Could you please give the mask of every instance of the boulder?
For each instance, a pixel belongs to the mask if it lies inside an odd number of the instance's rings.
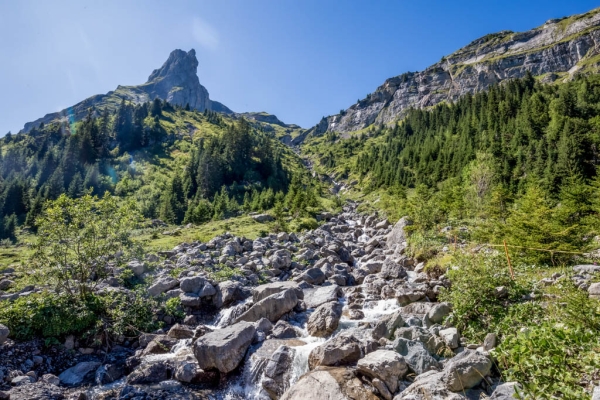
[[[460,337],[458,332],[456,328],[452,327],[450,328],[444,329],[439,331],[439,335],[447,346],[451,349],[455,349],[459,347],[459,339]]]
[[[261,382],[262,386],[269,395],[270,398],[274,400],[279,399],[288,388],[292,372],[292,365],[295,354],[295,350],[289,346],[282,345],[272,354],[264,370],[264,377]]]
[[[193,338],[194,336],[194,330],[190,327],[185,325],[179,324],[175,324],[169,331],[167,335],[172,338],[177,339],[184,339]]]
[[[265,214],[258,214],[251,217],[257,222],[262,223],[270,222],[276,220],[271,215]]]
[[[200,368],[204,370],[218,369],[221,373],[228,373],[235,369],[240,363],[253,339],[256,329],[253,323],[245,322],[239,322],[226,328],[218,330],[208,333],[197,340],[193,346],[193,351]]]
[[[98,362],[87,361],[89,362],[81,362],[74,366],[62,372],[59,376],[60,381],[63,385],[70,386],[76,386],[81,384],[89,380],[93,379],[94,373],[98,367],[102,364]]]
[[[449,315],[451,311],[451,306],[447,303],[438,303],[429,310],[427,314],[428,319],[433,323],[442,323],[444,319]]]
[[[504,383],[497,386],[488,400],[513,400],[517,399],[517,390],[520,389],[520,385],[516,382],[507,382],[509,383]],[[592,400],[600,400],[600,387],[596,387],[593,394]]]
[[[401,259],[402,263],[396,262],[388,258],[384,262],[381,268],[381,276],[385,279],[398,279],[407,277],[407,273],[404,267],[404,263],[409,264],[408,259]],[[412,262],[409,263],[412,264]]]
[[[464,351],[448,361],[444,368],[444,378],[447,384],[448,389],[454,392],[459,392],[473,387],[480,383],[484,376],[489,375],[492,365],[491,360],[486,356],[476,351],[468,350]]]
[[[408,366],[403,357],[394,351],[386,350],[376,350],[358,361],[357,366],[357,372],[372,379],[376,378],[385,383],[389,392],[394,393],[398,390],[398,380],[403,378],[408,371]]]
[[[148,294],[154,297],[158,296],[163,293],[176,287],[179,285],[179,280],[169,277],[163,277],[156,282],[148,288]]]
[[[131,260],[127,265],[129,269],[133,272],[136,277],[140,277],[146,272],[146,268],[145,264],[137,260]]]
[[[292,325],[285,321],[281,320],[276,323],[276,324],[273,328],[271,334],[273,338],[283,339],[287,339],[294,338],[301,336],[297,330]]]
[[[4,325],[0,324],[0,345],[2,345],[7,339],[10,334],[10,332],[9,328]]]
[[[194,308],[199,307],[202,303],[201,297],[198,294],[194,293],[181,293],[179,296],[181,303],[182,306],[186,307],[190,307]]]
[[[405,328],[398,328],[395,333],[395,338],[402,338],[410,340],[417,341],[423,344],[428,353],[432,354],[436,354],[444,347],[444,342],[438,337],[428,330],[422,327],[418,326],[410,326]],[[418,319],[415,321],[419,321]]]
[[[484,351],[489,351],[496,347],[497,339],[497,335],[494,333],[488,333],[484,339],[483,348]]]
[[[281,282],[277,282],[265,284],[256,287],[252,290],[253,302],[256,303],[271,295],[290,289],[294,290],[298,299],[303,299],[304,297],[303,291],[297,283],[292,281],[285,281]]]
[[[213,305],[217,308],[227,307],[234,302],[242,299],[241,289],[241,285],[239,282],[231,281],[225,281],[218,284],[216,288],[216,293],[213,299]]]
[[[444,379],[444,372],[429,371],[417,376],[411,385],[406,388],[400,395],[395,398],[397,400],[448,400],[465,400],[468,398],[462,394],[450,392],[446,386]]]
[[[199,276],[195,276],[193,277],[188,277],[181,279],[180,284],[180,288],[183,292],[188,293],[193,293],[197,294],[201,291],[204,286],[205,282],[206,282],[204,278]]]
[[[428,352],[423,343],[416,341],[403,338],[398,338],[393,342],[392,346],[399,354],[403,356],[409,367],[413,371],[418,375],[431,370],[436,370],[440,368],[439,362]]]
[[[242,321],[255,322],[263,318],[267,318],[269,321],[274,322],[278,321],[283,315],[291,311],[298,304],[298,298],[294,289],[289,289],[269,296],[256,303],[248,310],[236,319],[236,322]]]
[[[312,285],[319,285],[323,283],[326,279],[326,275],[322,271],[320,268],[310,268],[302,273],[298,278],[298,280],[306,282]]]
[[[342,305],[336,301],[332,302],[326,303],[318,307],[310,316],[308,320],[307,327],[309,334],[313,336],[324,337],[328,336],[337,329],[342,313]]]
[[[4,392],[0,391],[0,399],[21,400],[62,400],[66,398],[64,389],[52,384],[42,381],[38,381],[38,382],[12,388],[8,393],[8,397],[3,397]]]
[[[590,298],[599,299],[600,299],[600,282],[596,282],[598,283],[593,283],[589,286],[588,290],[589,296]]]
[[[360,341],[352,335],[340,335],[313,349],[309,355],[308,361],[310,369],[314,369],[318,366],[337,366],[353,364],[361,357]]]
[[[285,269],[289,268],[292,262],[291,253],[287,250],[284,249],[275,251],[269,258],[272,267],[276,269]]]
[[[342,367],[324,367],[322,369],[311,371],[305,374],[287,391],[282,395],[281,400],[321,400],[325,399],[330,400],[378,400],[378,397],[365,387],[359,379],[355,375],[352,370]]]
[[[382,317],[380,321],[377,322],[372,332],[372,337],[376,340],[383,338],[392,339],[397,328],[402,327],[405,325],[404,319],[399,311],[392,314]]]
[[[328,302],[335,301],[343,294],[341,288],[337,285],[323,286],[325,287],[310,288],[304,289],[304,300],[307,308],[316,308],[319,306]]]
[[[127,376],[126,381],[129,384],[149,384],[158,383],[169,379],[173,371],[173,366],[165,360],[157,360],[159,361],[145,363],[139,366],[131,373]]]
[[[388,233],[386,244],[387,248],[393,250],[398,254],[404,247],[404,243],[407,241],[408,235],[405,229],[409,226],[413,224],[408,217],[402,217],[394,226],[389,234]]]
[[[177,343],[177,339],[164,335],[158,335],[147,345],[143,352],[144,355],[153,354],[164,354],[169,353],[172,347]]]

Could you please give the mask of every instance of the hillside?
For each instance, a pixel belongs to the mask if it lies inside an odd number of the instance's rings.
[[[410,108],[427,108],[443,102],[452,102],[464,95],[477,93],[508,79],[523,78],[528,72],[543,82],[565,81],[577,74],[594,73],[598,71],[600,49],[597,45],[600,34],[600,8],[587,13],[557,20],[550,20],[540,27],[524,32],[505,31],[484,36],[451,54],[443,57],[439,62],[419,72],[410,72],[388,79],[375,91],[340,114],[326,117],[294,142],[301,143],[305,137],[319,136],[328,131],[347,133],[361,130],[372,125],[389,124],[405,116]]]

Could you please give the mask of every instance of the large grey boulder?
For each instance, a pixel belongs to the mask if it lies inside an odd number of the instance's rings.
[[[89,362],[81,362],[74,366],[62,372],[59,377],[61,383],[67,386],[76,386],[93,377],[96,370],[102,364],[99,362],[87,361]]]
[[[310,369],[314,369],[318,366],[337,366],[353,364],[361,357],[360,341],[352,335],[344,335],[342,334],[328,341],[312,350],[308,359]]]
[[[272,322],[276,322],[285,314],[291,311],[298,304],[298,298],[294,289],[288,289],[286,290],[269,296],[252,305],[252,307],[236,319],[236,322],[242,321],[255,322],[262,318],[266,318]]]
[[[451,349],[455,349],[459,347],[459,339],[460,337],[457,329],[453,327],[445,329],[439,331],[439,335],[447,346]]]
[[[310,335],[320,337],[327,337],[337,329],[342,313],[342,305],[336,301],[332,302],[326,303],[318,307],[309,317],[307,325],[307,329]]]
[[[465,396],[461,393],[454,393],[449,391],[444,381],[444,372],[429,371],[417,376],[411,385],[395,398],[395,400],[467,400],[467,396]]]
[[[21,400],[64,400],[66,397],[65,389],[41,380],[40,381],[33,383],[12,388],[9,392],[0,392],[0,399]],[[10,397],[2,397],[3,393],[7,393]]]
[[[357,366],[357,371],[361,374],[368,376],[372,379],[377,378],[384,382],[391,394],[396,392],[398,388],[398,380],[403,378],[408,371],[408,365],[402,356],[394,351],[386,350],[376,350],[358,361]]]
[[[337,301],[338,297],[341,297],[343,293],[339,285],[330,285],[321,287],[304,289],[304,301],[307,308],[316,308],[323,304],[333,301]]]
[[[457,392],[462,391],[473,387],[480,383],[484,376],[489,375],[492,365],[491,360],[486,356],[476,351],[466,350],[448,361],[444,368],[444,378],[450,391]]]
[[[592,283],[588,289],[589,297],[592,298],[596,299],[600,299],[600,282],[596,282],[598,283]]]
[[[256,330],[254,324],[247,322],[239,322],[229,327],[208,333],[197,340],[193,346],[193,351],[195,356],[198,361],[199,368],[206,370],[217,369],[223,373],[227,373],[233,370],[239,365],[252,341]]]
[[[219,283],[216,288],[216,293],[212,300],[213,304],[216,308],[220,308],[228,306],[234,302],[242,299],[241,283],[233,281],[225,281]]]
[[[264,377],[261,381],[261,385],[269,395],[271,399],[275,400],[279,399],[288,388],[292,372],[292,365],[295,354],[295,350],[289,346],[282,345],[273,353],[266,366],[264,372]]]
[[[361,381],[356,377],[352,371],[343,367],[323,367],[323,369],[311,371],[305,374],[287,391],[282,395],[281,400],[346,400],[350,399],[357,400],[378,400],[378,397],[365,387]]]
[[[166,360],[158,360],[151,362],[146,362],[137,367],[134,371],[127,376],[126,380],[128,384],[149,384],[158,383],[167,380],[173,371],[173,365]]]
[[[180,285],[178,280],[171,277],[164,277],[161,278],[151,286],[148,289],[148,294],[154,297],[158,296],[163,293]]]
[[[497,386],[492,394],[488,400],[513,400],[517,399],[517,390],[520,389],[520,385],[516,382],[508,382]],[[594,395],[591,400],[600,400],[600,387],[596,387],[594,391]]]
[[[387,279],[398,279],[407,277],[407,273],[405,267],[413,264],[411,259],[407,258],[402,258],[399,260],[395,261],[389,258],[384,261],[382,266],[380,274],[382,278]]]
[[[285,281],[281,282],[277,282],[260,285],[256,287],[252,290],[253,302],[256,303],[271,295],[290,289],[294,290],[298,299],[303,299],[304,297],[303,291],[297,283],[292,281]]]
[[[372,332],[372,336],[375,340],[379,340],[381,338],[392,339],[397,328],[405,326],[405,322],[399,310],[395,313],[382,317],[376,324]]]
[[[412,225],[412,221],[407,217],[402,217],[394,226],[389,234],[388,233],[386,244],[387,248],[393,250],[397,252],[401,251],[404,247],[408,237],[408,235],[406,231],[406,227]]]
[[[441,367],[439,363],[427,350],[424,344],[418,341],[405,339],[406,338],[399,338],[394,341],[392,345],[395,350],[404,357],[410,369],[418,375],[431,370],[437,370]]]
[[[276,251],[271,255],[269,259],[273,268],[278,269],[285,269],[289,268],[292,262],[291,253],[287,250],[284,249]]]
[[[276,220],[271,215],[267,214],[258,214],[251,217],[257,222],[262,223],[270,222]]]
[[[442,323],[444,319],[451,313],[451,306],[447,303],[438,303],[431,308],[427,314],[428,319],[433,323]]]
[[[181,279],[180,284],[180,288],[183,292],[188,293],[193,293],[197,294],[201,291],[207,281],[203,277],[197,276],[192,277],[188,277]]]
[[[302,273],[297,279],[297,280],[306,282],[313,285],[319,285],[323,283],[326,279],[326,275],[322,271],[320,268],[310,268]]]
[[[7,339],[10,334],[10,332],[9,328],[4,325],[0,324],[0,345],[4,343]]]

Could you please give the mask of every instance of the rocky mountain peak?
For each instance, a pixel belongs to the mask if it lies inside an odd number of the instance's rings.
[[[187,80],[196,78],[198,81],[197,74],[198,61],[196,57],[196,53],[194,49],[192,49],[188,52],[178,49],[172,51],[164,64],[160,68],[153,71],[149,77],[147,83],[150,83],[164,78],[171,79],[183,79]]]
[[[185,106],[189,104],[190,108],[202,111],[207,109],[218,112],[229,114],[234,112],[219,102],[210,100],[208,90],[200,83],[197,73],[198,62],[195,50],[185,51],[177,49],[171,52],[167,60],[159,69],[155,69],[150,75],[146,83],[133,86],[118,86],[116,90],[103,95],[95,95],[73,106],[59,112],[49,114],[32,122],[26,123],[23,131],[28,132],[34,127],[38,126],[42,123],[49,123],[53,121],[60,121],[64,123],[80,120],[86,116],[90,109],[97,110],[114,108],[114,104],[119,104],[123,100],[137,104],[151,101],[158,98],[175,105]]]
[[[205,87],[200,84],[197,73],[198,62],[194,48],[187,52],[178,49],[171,52],[167,60],[160,68],[153,71],[145,85],[151,99],[158,97],[166,100],[173,104],[185,106],[189,104],[191,108],[202,111],[206,109],[210,109],[210,101],[208,92]]]

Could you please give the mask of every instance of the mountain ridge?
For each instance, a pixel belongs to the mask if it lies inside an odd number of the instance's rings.
[[[569,79],[575,74],[597,69],[600,59],[600,7],[585,13],[559,19],[551,19],[539,27],[523,32],[503,31],[486,35],[475,40],[432,65],[419,72],[408,72],[388,79],[373,92],[341,113],[323,118],[319,123],[294,140],[294,144],[300,144],[308,137],[321,135],[328,131],[347,133],[364,129],[374,124],[389,124],[403,117],[410,107],[423,108],[430,107],[445,101],[454,101],[463,95],[477,93],[505,80],[524,77],[528,72],[545,82]]]

